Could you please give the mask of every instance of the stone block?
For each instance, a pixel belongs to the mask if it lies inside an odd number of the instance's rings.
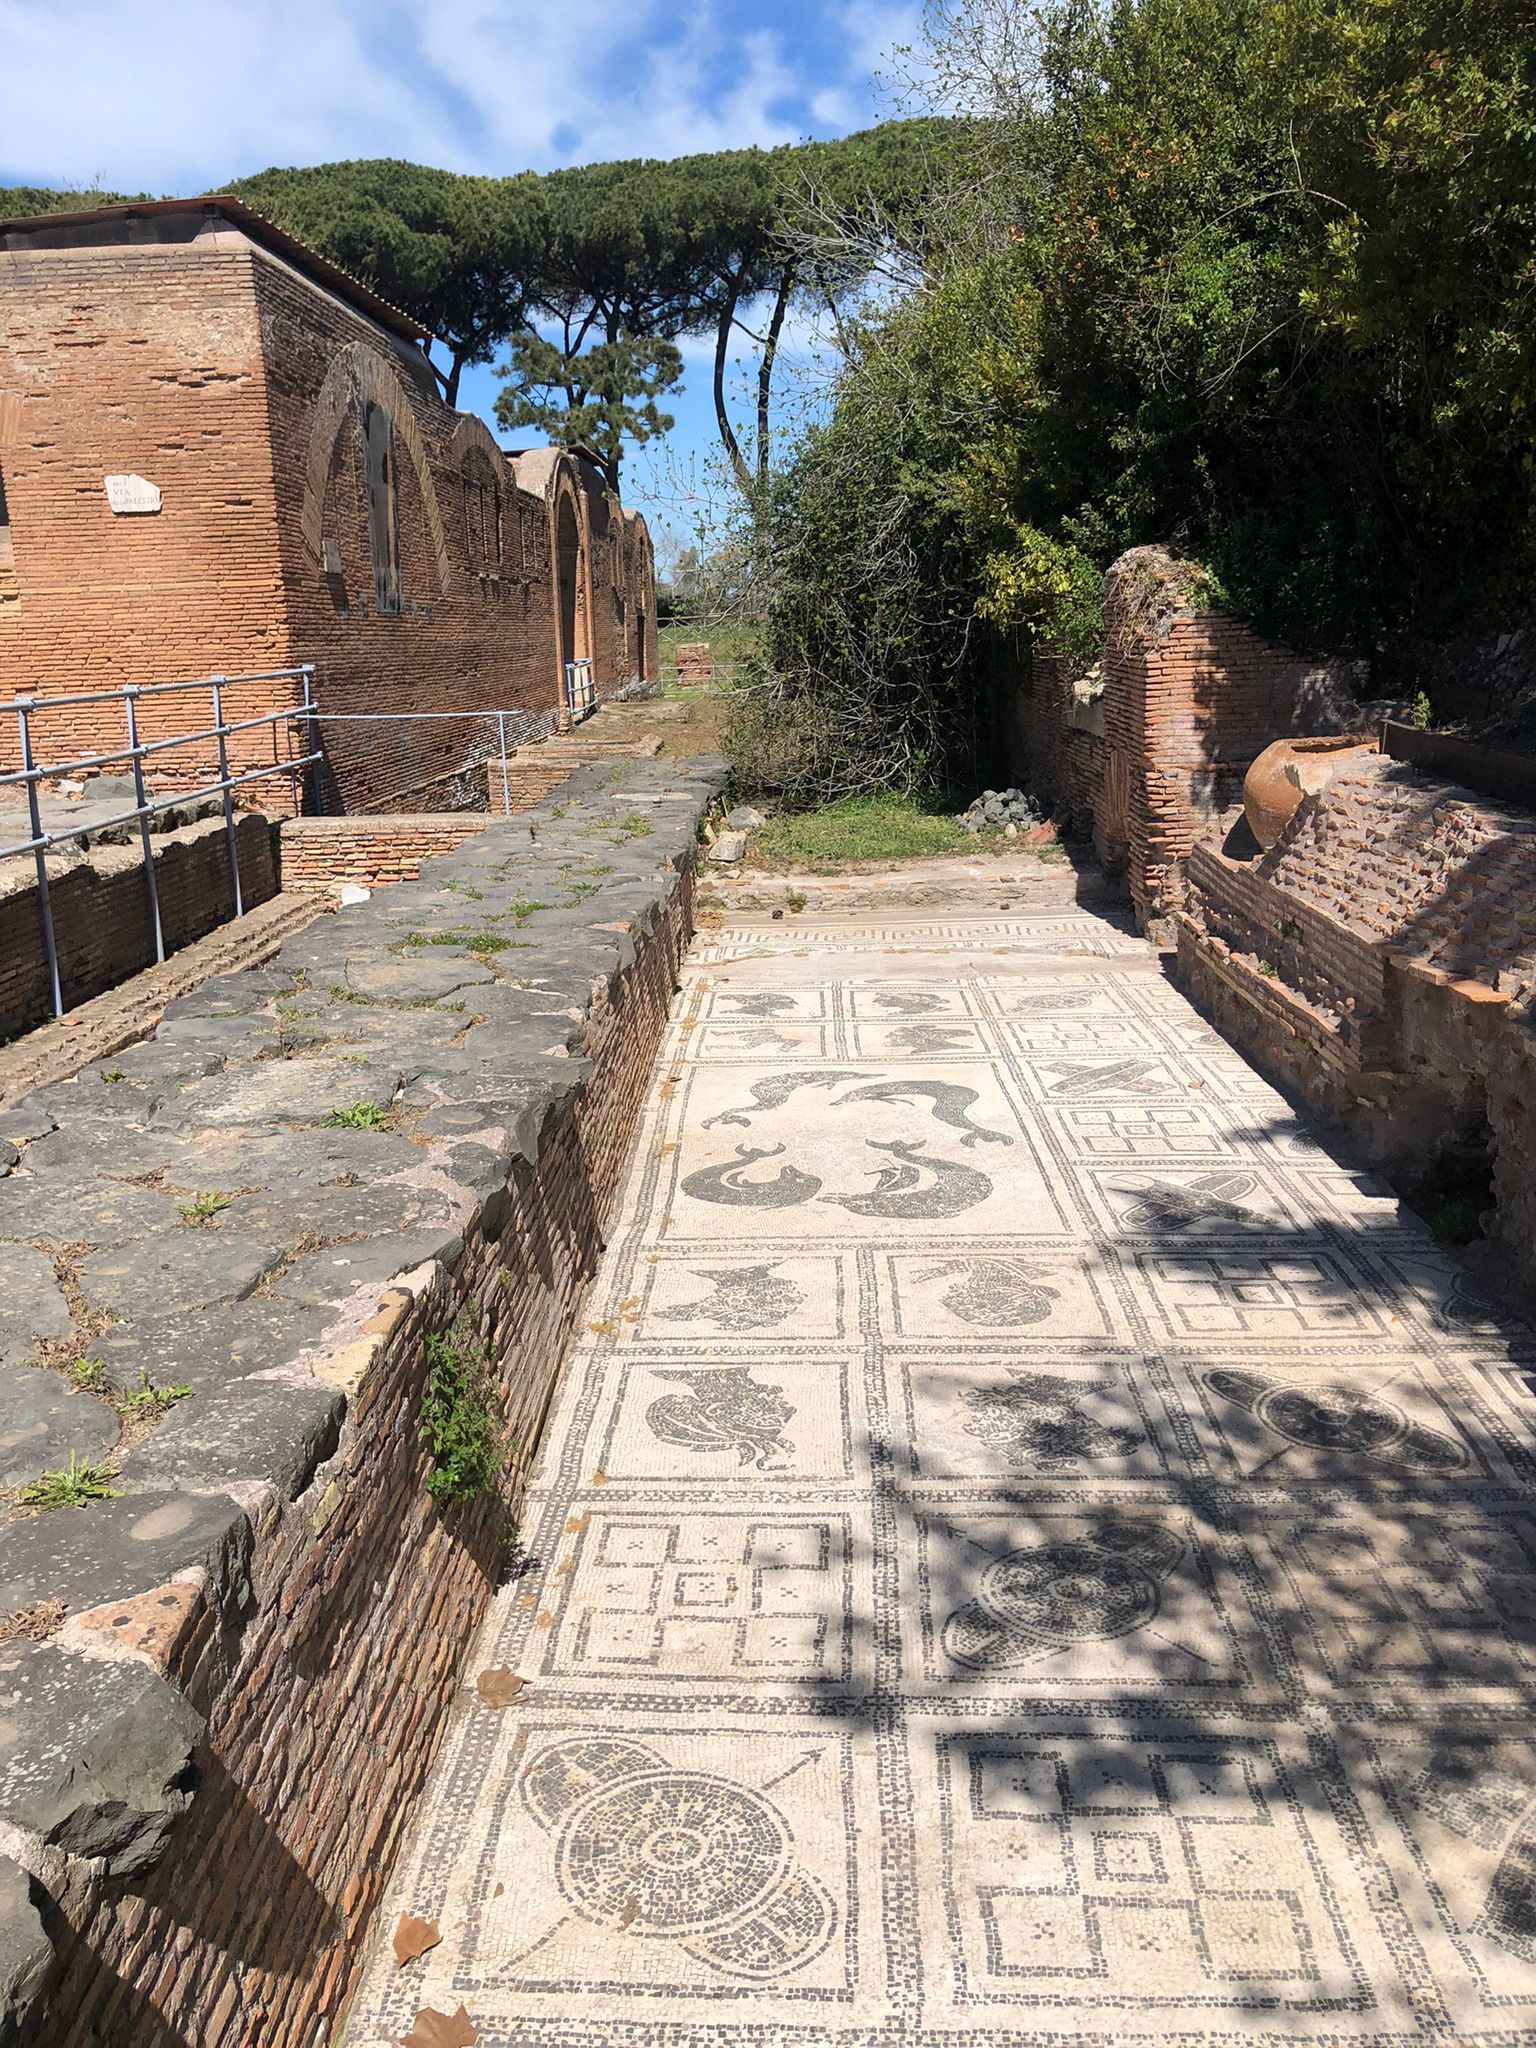
[[[189,1313],[213,1304],[237,1301],[245,1297],[278,1262],[279,1250],[254,1238],[191,1228],[151,1238],[140,1244],[99,1251],[81,1263],[80,1288],[89,1307],[128,1322],[174,1313]]]
[[[456,1225],[438,1228],[393,1233],[354,1243],[333,1245],[300,1258],[274,1282],[274,1291],[287,1299],[308,1304],[342,1305],[361,1287],[386,1284],[401,1273],[434,1259],[452,1259],[462,1243]]]
[[[49,1599],[60,1600],[72,1615],[155,1588],[178,1572],[194,1566],[206,1569],[211,1602],[218,1607],[235,1612],[249,1591],[251,1529],[243,1510],[226,1494],[160,1492],[96,1501],[80,1512],[60,1511],[12,1523],[0,1531],[0,1614],[8,1614]]]
[[[0,1244],[0,1365],[11,1365],[34,1358],[39,1343],[68,1337],[73,1326],[69,1308],[56,1277],[53,1260],[44,1251],[28,1245]]]
[[[82,1463],[99,1463],[116,1444],[121,1430],[116,1414],[105,1403],[69,1386],[59,1374],[42,1367],[10,1364],[0,1367],[0,1486],[16,1487],[35,1479],[45,1471],[66,1468],[73,1453]]]
[[[26,1872],[8,1858],[0,1857],[0,2048],[19,2048],[35,2039],[42,1994],[52,1968],[54,1952],[32,1897],[32,1882]]]
[[[284,1498],[293,1498],[305,1488],[318,1465],[333,1453],[346,1402],[338,1390],[319,1381],[302,1386],[274,1380],[245,1380],[227,1384],[175,1406],[122,1464],[119,1483],[129,1494],[176,1488],[207,1488],[255,1482],[273,1485]]]
[[[204,1724],[188,1703],[159,1677],[137,1662],[88,1661],[54,1646],[13,1643],[0,1649],[0,1817],[79,1858],[102,1858],[111,1877],[127,1878],[148,1868],[159,1858],[172,1827],[188,1803],[194,1781],[193,1754]]]

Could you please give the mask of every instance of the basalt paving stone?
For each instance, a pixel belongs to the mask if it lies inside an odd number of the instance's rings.
[[[287,993],[293,986],[293,975],[276,968],[266,967],[213,977],[194,990],[173,1000],[164,1011],[164,1019],[244,1015],[259,1011],[274,997]]]
[[[0,1183],[0,1241],[19,1242],[34,1240],[107,1247],[140,1240],[180,1226],[183,1220],[174,1197],[133,1183],[95,1178],[63,1179],[22,1171]]]
[[[243,1511],[227,1494],[167,1493],[105,1499],[92,1503],[87,1515],[60,1512],[19,1520],[0,1530],[0,1616],[49,1600],[62,1601],[67,1614],[79,1614],[164,1584],[174,1574],[197,1566],[208,1570],[212,1600],[220,1606],[238,1602],[242,1589],[248,1590],[250,1528]]]
[[[486,2048],[1150,2048],[1506,2048],[1536,2040],[1536,1510],[1527,1398],[1503,1387],[1502,1361],[1530,1357],[1530,1332],[1459,1290],[1455,1267],[1206,1029],[1122,923],[1060,904],[1038,915],[955,915],[935,910],[714,929],[696,949],[650,1086],[618,1214],[534,1471],[521,1530],[526,1569],[498,1595],[388,1900],[346,2037],[349,2048],[386,2048],[411,2034],[418,2011],[465,2012]],[[401,1911],[435,1920],[441,1943],[401,1970],[387,1945]],[[579,981],[580,941],[524,956],[555,987]],[[475,1675],[504,1667],[527,1681],[512,1706],[484,1702]]]
[[[97,1463],[117,1442],[121,1428],[116,1414],[102,1402],[74,1389],[52,1371],[23,1364],[8,1363],[0,1368],[0,1486],[16,1487],[36,1478],[44,1471],[67,1468],[72,1453],[85,1463]]]
[[[218,1049],[224,1057],[235,1057],[246,1051],[267,1051],[278,1033],[277,1021],[263,1012],[233,1012],[217,1011],[206,1014],[190,1010],[184,1015],[163,1017],[157,1029],[156,1042],[168,1046],[191,1044]]]
[[[280,1260],[280,1249],[253,1238],[189,1228],[131,1246],[98,1251],[80,1263],[79,1283],[89,1309],[128,1321],[155,1315],[190,1312],[214,1304],[236,1301],[247,1295]]]
[[[0,1175],[8,1174],[17,1163],[20,1156],[18,1147],[7,1140],[0,1140]]]
[[[288,1131],[272,1130],[199,1132],[193,1142],[184,1141],[168,1178],[185,1191],[241,1192],[262,1189],[363,1183],[422,1166],[421,1152],[404,1138],[378,1129],[321,1126]]]
[[[25,1245],[0,1245],[0,1364],[32,1358],[38,1343],[68,1336],[72,1327],[70,1311],[57,1279],[52,1258],[42,1250]]]
[[[124,1080],[151,1091],[173,1088],[219,1070],[227,1055],[222,1049],[194,1043],[162,1042],[158,1039],[131,1046],[80,1071],[77,1085],[87,1090],[94,1084],[121,1086]]]
[[[114,1083],[106,1080],[100,1071],[93,1070],[77,1079],[47,1090],[47,1104],[60,1128],[102,1131],[114,1137],[119,1132],[129,1134],[146,1128],[176,1084],[145,1085],[125,1078]]]
[[[40,1139],[56,1129],[56,1119],[41,1097],[32,1093],[0,1109],[0,1137],[13,1145],[21,1144]]]
[[[127,1391],[138,1387],[144,1374],[155,1387],[191,1386],[195,1393],[205,1387],[289,1366],[319,1339],[331,1318],[329,1310],[305,1307],[266,1295],[231,1304],[168,1316],[155,1313],[109,1327],[89,1344],[90,1356],[100,1359],[113,1386]]]
[[[378,1183],[346,1188],[280,1188],[234,1198],[212,1216],[208,1226],[217,1232],[247,1236],[287,1249],[307,1239],[338,1239],[451,1221],[453,1210],[449,1198],[438,1190],[414,1187],[406,1183]]]
[[[361,1102],[387,1108],[402,1080],[400,1067],[393,1062],[321,1056],[254,1063],[188,1087],[166,1103],[163,1112],[165,1121],[218,1128],[272,1122],[323,1124],[339,1112]]]
[[[334,1451],[345,1403],[340,1391],[322,1384],[294,1385],[276,1381],[245,1380],[210,1389],[174,1406],[122,1463],[117,1483],[129,1494],[175,1487],[199,1489],[256,1481],[269,1483],[290,1500],[305,1488],[318,1465]]]
[[[0,1858],[0,1998],[14,2021],[19,2037],[26,2040],[38,2014],[42,1995],[52,1968],[53,1950],[32,1897],[33,1881],[28,1873],[8,1858]]]
[[[456,991],[491,981],[491,970],[472,956],[434,947],[415,949],[398,955],[370,953],[345,959],[334,978],[354,994],[375,997],[398,1003],[420,1000],[437,1002],[453,995]]]
[[[139,1662],[88,1660],[49,1644],[14,1643],[0,1649],[0,1816],[76,1856],[104,1858],[109,1875],[129,1877],[154,1863],[190,1797],[191,1759],[203,1726],[199,1715],[156,1673]]]
[[[87,1122],[52,1131],[29,1144],[23,1158],[30,1175],[75,1181],[94,1176],[122,1181],[163,1172],[179,1183],[182,1172],[190,1172],[197,1153],[196,1143],[174,1130],[116,1130]]]
[[[354,1244],[339,1244],[304,1255],[274,1281],[272,1290],[283,1298],[313,1305],[342,1303],[359,1287],[372,1284],[382,1287],[399,1274],[433,1259],[452,1260],[461,1241],[456,1228],[446,1226],[434,1229],[420,1228],[380,1236]]]

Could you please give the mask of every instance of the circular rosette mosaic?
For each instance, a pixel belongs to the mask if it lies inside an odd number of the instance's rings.
[[[1163,1528],[1110,1527],[1090,1538],[1017,1548],[988,1564],[972,1600],[950,1614],[943,1627],[943,1647],[951,1661],[973,1669],[1004,1668],[1026,1663],[1046,1650],[1125,1636],[1150,1622],[1160,1610],[1162,1581],[1181,1555],[1182,1543]]]
[[[1437,1473],[1461,1470],[1470,1462],[1465,1447],[1448,1435],[1413,1421],[1401,1407],[1378,1394],[1345,1386],[1300,1386],[1254,1372],[1224,1369],[1206,1374],[1207,1384],[1223,1398],[1246,1410],[1265,1428],[1296,1445],[1414,1472]]]
[[[800,1967],[825,1948],[835,1930],[836,1910],[823,1885],[796,1862],[791,1831],[777,1807],[762,1793],[709,1771],[674,1768],[644,1745],[619,1740],[579,1738],[554,1744],[529,1765],[522,1780],[523,1801],[539,1824],[556,1835],[556,1877],[562,1896],[584,1919],[618,1934],[678,1940],[700,1961],[727,1974],[764,1980]]]

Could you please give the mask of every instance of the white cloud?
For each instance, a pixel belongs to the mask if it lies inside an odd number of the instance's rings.
[[[198,0],[0,0],[0,176],[168,192],[200,189],[269,165],[383,154],[490,172],[631,155],[667,155],[754,143],[769,145],[870,119],[867,74],[911,10],[858,0],[798,23],[780,7],[734,25],[722,0],[692,0],[682,9],[663,0],[401,0]]]

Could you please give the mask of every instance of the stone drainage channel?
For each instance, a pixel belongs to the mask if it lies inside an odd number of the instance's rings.
[[[1030,911],[735,917],[696,943],[643,1112],[621,1206],[530,1486],[517,1568],[493,1603],[348,2019],[348,2048],[401,2043],[718,2048],[1095,2042],[1497,2044],[1536,2040],[1536,1538],[1531,1333],[1490,1307],[1385,1189],[1349,1170],[1167,983],[1153,954],[1116,920],[1058,903]]]

